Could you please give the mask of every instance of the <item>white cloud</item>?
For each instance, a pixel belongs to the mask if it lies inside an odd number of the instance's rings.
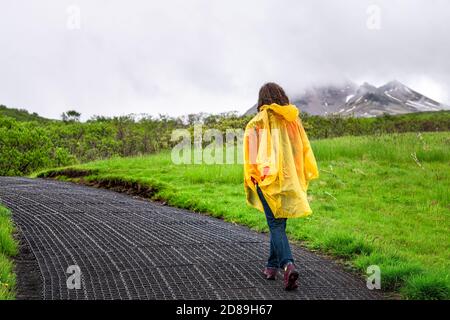
[[[433,98],[449,104],[450,74],[450,49],[447,39],[450,17],[450,3],[444,0],[382,1],[349,0],[345,1],[266,1],[262,0],[242,1],[183,0],[153,1],[84,0],[74,1],[42,0],[38,2],[22,0],[11,1],[1,0],[2,16],[0,23],[0,63],[2,74],[0,78],[0,103],[13,107],[22,107],[49,117],[56,117],[71,107],[83,113],[85,118],[94,114],[113,115],[144,112],[153,114],[164,113],[175,115],[204,111],[215,112],[230,110],[244,111],[255,102],[259,86],[266,81],[278,81],[293,95],[313,83],[334,82],[346,78],[358,81],[372,81],[377,85],[395,78]],[[380,30],[367,29],[367,6],[377,4],[381,11]],[[67,8],[71,5],[79,6],[81,15],[81,29],[67,29]]]

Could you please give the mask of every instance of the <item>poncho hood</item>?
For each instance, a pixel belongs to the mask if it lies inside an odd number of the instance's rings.
[[[299,111],[297,107],[293,105],[287,105],[283,106],[276,104],[272,104],[270,105],[264,105],[260,107],[260,111],[268,110],[272,110],[275,113],[282,116],[283,117],[288,121],[290,122],[296,120],[299,114]]]

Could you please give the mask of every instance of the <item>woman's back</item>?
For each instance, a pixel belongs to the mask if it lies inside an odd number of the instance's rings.
[[[246,179],[253,179],[258,182],[265,196],[276,217],[288,218],[305,216],[311,213],[306,194],[309,181],[318,176],[317,166],[308,140],[298,116],[298,109],[293,105],[282,106],[275,104],[261,106],[258,114],[247,125],[245,142],[247,146],[244,151],[246,155]],[[256,192],[249,183],[245,183],[249,203],[261,210],[256,197],[251,193]],[[250,143],[257,144],[256,154],[251,156]],[[266,171],[264,181],[258,181],[259,176],[262,171]],[[253,135],[256,127],[257,136]],[[255,164],[249,163],[252,159]]]

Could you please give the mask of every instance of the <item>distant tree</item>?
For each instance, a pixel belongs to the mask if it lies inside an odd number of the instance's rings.
[[[78,112],[74,110],[69,110],[69,111],[62,113],[61,117],[64,122],[78,122],[80,121],[81,113]]]
[[[89,122],[105,122],[112,121],[112,118],[111,118],[104,116],[98,115],[94,115],[88,120],[86,121]]]

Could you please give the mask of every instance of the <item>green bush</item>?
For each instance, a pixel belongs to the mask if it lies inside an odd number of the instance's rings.
[[[234,112],[228,112],[214,115],[201,113],[175,118],[162,115],[156,117],[146,116],[139,120],[129,116],[108,118],[102,117],[94,117],[86,122],[49,120],[19,110],[9,109],[3,106],[0,113],[0,175],[23,175],[42,168],[62,166],[118,156],[126,157],[154,153],[171,147],[177,142],[171,141],[171,135],[174,129],[185,128],[192,132],[194,124],[201,123],[205,129],[217,129],[224,133],[229,129],[243,129],[252,116],[241,116]],[[450,112],[436,112],[369,118],[358,118],[335,116],[313,116],[302,113],[301,118],[310,138],[317,139],[351,135],[378,135],[382,133],[390,133],[412,131],[450,131]],[[429,157],[442,158],[443,154],[419,150],[417,154],[418,158]],[[6,114],[14,118],[1,115]],[[336,156],[329,153],[329,157]]]
[[[0,118],[0,175],[19,175],[29,173],[40,168],[56,165],[66,165],[74,162],[69,160],[69,156],[66,149],[55,147],[45,128],[37,126],[35,122],[17,122],[14,120],[6,118]]]

